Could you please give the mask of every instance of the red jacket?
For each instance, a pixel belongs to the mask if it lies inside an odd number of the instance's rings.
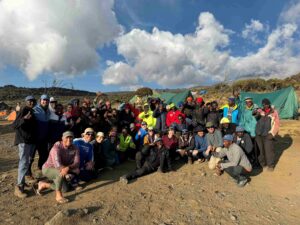
[[[166,119],[166,123],[167,127],[170,127],[171,124],[175,122],[177,123],[181,123],[180,122],[178,118],[179,115],[182,115],[183,118],[185,118],[185,116],[181,111],[177,110],[176,111],[170,110],[167,114]]]

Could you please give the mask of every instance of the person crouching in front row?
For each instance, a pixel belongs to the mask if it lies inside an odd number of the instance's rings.
[[[80,172],[79,168],[80,162],[80,155],[79,150],[73,143],[74,134],[70,131],[65,131],[62,136],[62,141],[55,143],[50,152],[47,160],[44,164],[42,170],[43,175],[47,177],[50,180],[54,183],[43,182],[45,181],[39,181],[37,189],[34,187],[36,194],[41,195],[41,191],[45,189],[50,189],[55,190],[56,197],[55,198],[58,203],[61,204],[65,203],[69,201],[67,198],[64,198],[62,193],[63,189],[66,185],[68,179],[71,174],[79,174]]]
[[[219,162],[216,168],[216,174],[221,175],[223,171],[227,172],[236,182],[239,187],[241,187],[245,186],[248,181],[247,176],[252,170],[252,166],[242,148],[233,142],[233,136],[229,134],[224,136],[223,141],[224,148],[223,148],[218,152],[212,152],[213,157],[222,158],[227,157],[227,159]]]

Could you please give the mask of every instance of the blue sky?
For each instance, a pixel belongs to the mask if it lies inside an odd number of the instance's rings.
[[[123,35],[127,34],[134,29],[147,32],[151,36],[153,28],[157,27],[159,31],[168,31],[173,34],[183,34],[181,35],[193,34],[198,26],[198,18],[200,13],[207,12],[213,15],[214,19],[226,29],[230,42],[223,47],[216,46],[216,50],[220,48],[224,51],[229,52],[230,56],[235,57],[244,57],[266,45],[268,36],[275,29],[280,25],[280,14],[290,6],[291,2],[284,0],[229,0],[225,1],[215,0],[159,0],[155,1],[147,0],[115,0],[113,9],[118,23],[123,29]],[[139,62],[128,62],[131,58],[126,53],[122,54],[118,54],[118,45],[113,39],[101,46],[97,46],[96,51],[99,56],[98,65],[85,69],[84,74],[72,76],[72,78],[63,76],[57,76],[58,79],[62,79],[65,87],[72,87],[79,89],[94,91],[111,91],[126,90],[127,86],[123,86],[122,83],[104,85],[102,81],[102,75],[108,66],[107,61],[128,63],[129,66],[135,67]],[[24,71],[20,69],[20,64],[10,64],[0,58],[0,62],[4,61],[0,73],[0,86],[11,84],[18,86],[37,87],[49,85],[54,77],[52,70],[40,73],[34,80],[29,80]],[[252,20],[256,20],[265,26],[262,32],[257,32],[255,37],[258,41],[254,43],[242,37],[242,32],[245,28],[246,24],[250,24]],[[155,88],[165,87],[164,83],[150,81],[146,83],[142,76],[137,78],[138,81],[134,83],[132,87],[137,87],[145,85]],[[182,84],[178,82],[171,86],[178,87]],[[1,49],[1,31],[0,33],[0,51]],[[129,39],[124,38],[124,42]],[[128,83],[128,89],[131,87]]]

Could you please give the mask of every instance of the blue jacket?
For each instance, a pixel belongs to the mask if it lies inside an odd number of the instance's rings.
[[[79,148],[80,152],[80,170],[85,169],[85,164],[90,161],[94,161],[93,149],[93,145],[90,143],[86,142],[81,138],[77,138],[79,139],[75,139],[73,143]]]
[[[233,123],[237,125],[238,125],[239,115],[239,110],[236,104],[232,112],[231,113],[231,117],[229,114],[229,107],[230,106],[226,105],[224,106],[223,107],[223,117],[225,117],[231,120],[231,123]]]
[[[144,137],[146,136],[147,132],[147,131],[142,128],[139,129],[139,130],[141,133],[141,135],[138,135],[138,132],[136,133],[135,140],[140,142],[141,146],[144,144]]]
[[[195,135],[195,149],[201,152],[205,151],[205,149],[206,151],[208,146],[207,142],[206,135],[202,137],[198,136],[200,135]]]
[[[32,109],[34,110],[34,114],[37,122],[37,140],[40,141],[44,141],[48,139],[49,126],[49,122],[50,114],[51,114],[49,109],[45,110],[39,105],[37,105]]]

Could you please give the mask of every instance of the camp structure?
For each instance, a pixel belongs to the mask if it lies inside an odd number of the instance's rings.
[[[268,93],[263,93],[241,92],[240,95],[241,103],[240,107],[243,107],[245,103],[244,102],[245,97],[251,97],[253,98],[253,102],[259,106],[257,107],[262,107],[261,103],[264,98],[266,98],[270,100],[272,105],[273,105],[278,112],[279,114],[280,119],[296,119],[298,116],[298,100],[297,95],[293,87],[288,87],[286,88],[280,89],[280,90]]]
[[[177,105],[179,102],[183,102],[185,101],[187,97],[192,96],[192,94],[190,90],[186,90],[178,93],[168,92],[164,92],[158,93],[160,92],[154,92],[152,96],[147,96],[148,99],[148,97],[153,98],[159,98],[165,102],[167,104],[173,103]],[[139,98],[138,96],[134,96],[129,102],[132,104],[138,102]],[[143,100],[146,101],[145,97]]]

